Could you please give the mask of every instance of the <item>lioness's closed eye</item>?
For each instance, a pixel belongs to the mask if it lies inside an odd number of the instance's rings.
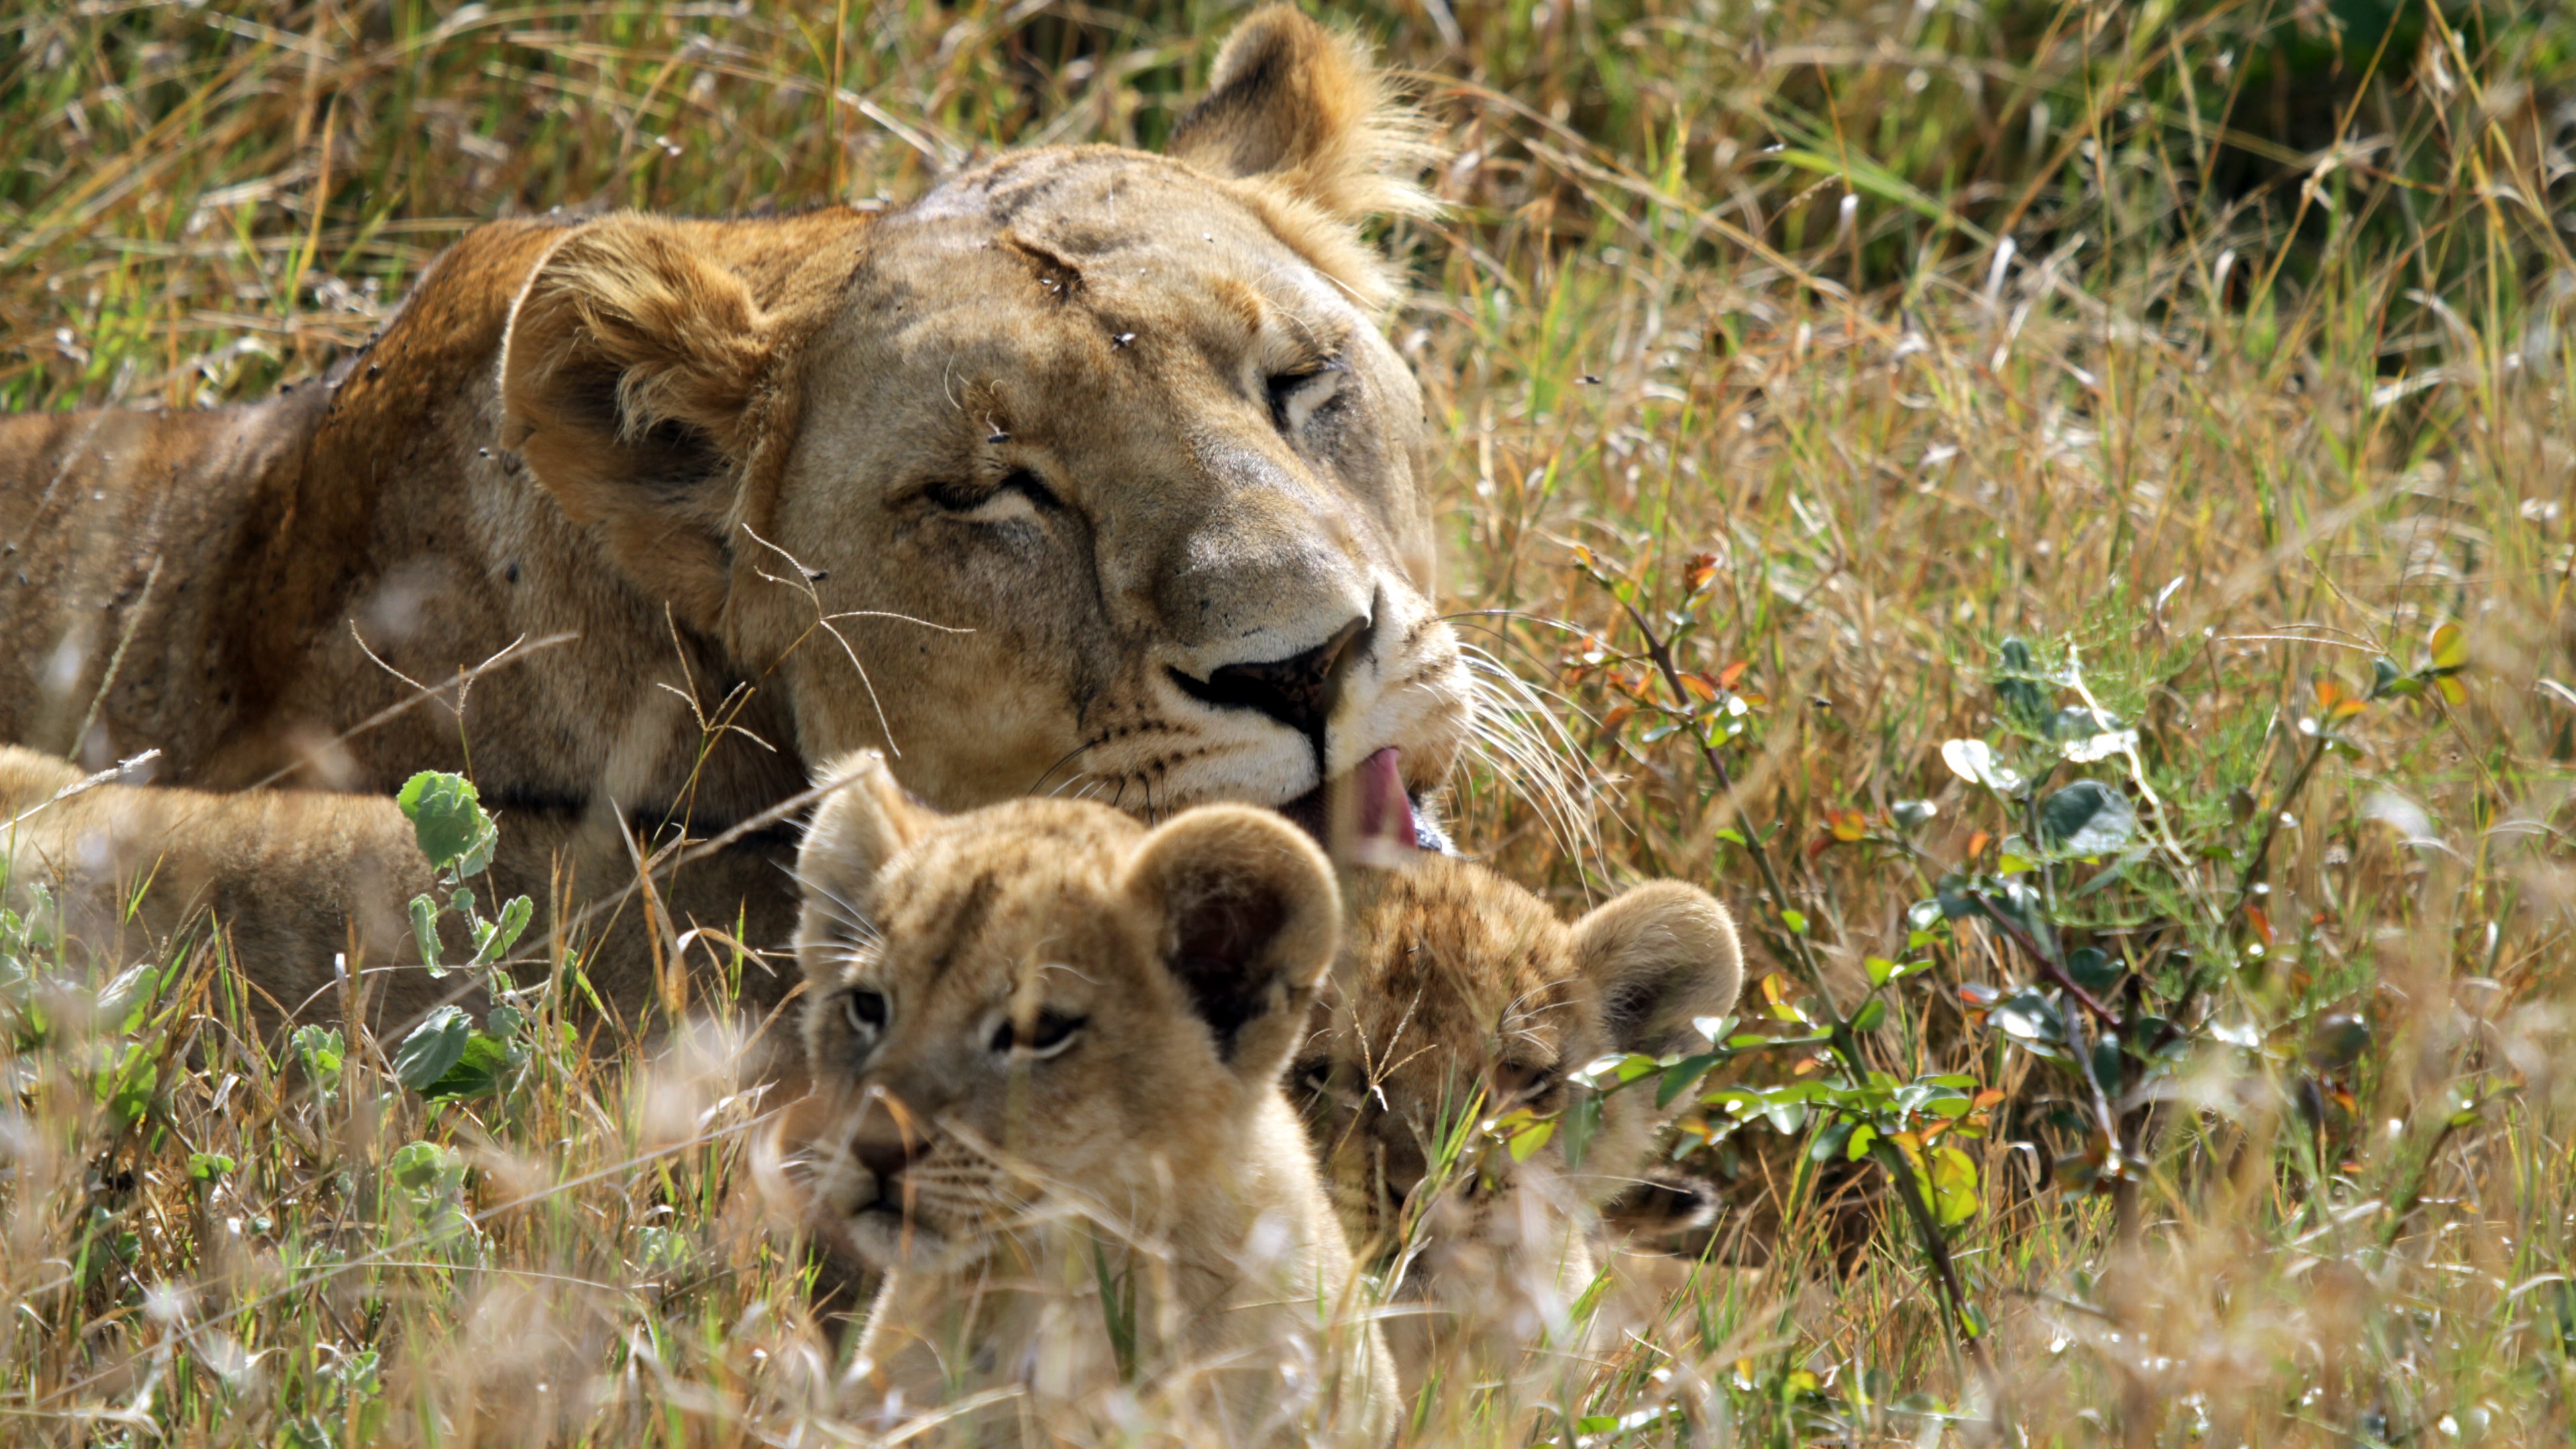
[[[813,1093],[801,1148],[811,1216],[822,1235],[886,1273],[858,1345],[878,1416],[891,1420],[986,1387],[1017,1386],[1031,1402],[1082,1418],[1131,1390],[1193,1442],[1382,1442],[1394,1423],[1394,1373],[1376,1326],[1353,1310],[1351,1260],[1280,1079],[1335,948],[1340,904],[1328,863],[1309,838],[1268,811],[1201,806],[1152,829],[1100,804],[1033,798],[946,818],[910,802],[874,753],[846,762],[799,855],[805,899],[797,945],[809,992],[805,1031]]]

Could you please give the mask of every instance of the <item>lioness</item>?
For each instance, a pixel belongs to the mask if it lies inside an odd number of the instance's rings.
[[[1413,129],[1357,46],[1280,6],[1244,21],[1162,156],[1092,145],[1006,154],[883,216],[838,206],[772,219],[693,221],[638,214],[497,221],[440,256],[371,347],[274,400],[208,412],[89,411],[0,419],[0,827],[17,866],[121,887],[150,875],[157,923],[211,902],[262,988],[290,1009],[324,985],[353,938],[382,966],[402,954],[399,906],[428,876],[387,796],[416,769],[467,770],[504,818],[496,886],[547,900],[556,864],[575,904],[631,887],[639,855],[681,831],[727,848],[676,867],[588,965],[594,985],[630,1007],[648,996],[647,912],[781,941],[792,926],[791,830],[778,818],[819,758],[880,746],[907,787],[948,808],[1056,791],[1156,813],[1214,799],[1292,805],[1390,749],[1416,796],[1441,782],[1472,723],[1457,642],[1435,613],[1420,390],[1374,322],[1391,284],[1355,229],[1368,215],[1421,210]],[[39,808],[80,772],[150,748],[156,775]],[[445,987],[400,971],[378,1001],[413,1011]]]
[[[858,1343],[866,1379],[889,1420],[992,1389],[1016,1390],[1044,1440],[1086,1423],[1131,1438],[1139,1398],[1153,1428],[1187,1443],[1384,1443],[1395,1424],[1394,1370],[1375,1325],[1353,1310],[1351,1259],[1280,1079],[1334,951],[1340,907],[1330,866],[1313,842],[1273,814],[1238,806],[1202,806],[1152,829],[1096,803],[1029,799],[944,818],[909,803],[880,759],[863,755],[817,814],[799,860],[805,903],[796,946],[809,987],[804,1032],[818,1108],[807,1119],[812,1196],[824,1232],[886,1272]],[[983,1437],[1021,1443],[1019,1430],[995,1426]]]
[[[1692,1020],[1726,1013],[1739,993],[1742,956],[1729,912],[1705,892],[1671,881],[1636,886],[1568,926],[1532,893],[1464,860],[1416,854],[1404,869],[1358,871],[1344,881],[1348,923],[1327,1006],[1291,1075],[1349,1234],[1390,1261],[1392,1298],[1414,1310],[1386,1323],[1409,1397],[1431,1369],[1465,1361],[1509,1371],[1530,1346],[1577,1347],[1570,1309],[1598,1274],[1600,1209],[1639,1183],[1669,1109],[1657,1107],[1651,1083],[1609,1094],[1576,1159],[1570,1077],[1607,1053],[1663,1054],[1700,1042]],[[1474,1124],[1521,1108],[1560,1120],[1527,1160],[1472,1149]]]

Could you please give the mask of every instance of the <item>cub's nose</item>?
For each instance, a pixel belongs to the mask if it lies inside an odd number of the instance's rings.
[[[1171,671],[1175,684],[1192,697],[1213,707],[1248,709],[1267,715],[1299,733],[1312,737],[1321,736],[1338,700],[1344,675],[1364,652],[1360,647],[1370,627],[1370,620],[1363,616],[1352,619],[1320,644],[1284,659],[1220,666],[1203,681],[1178,670]]]
[[[852,1152],[858,1163],[878,1179],[882,1191],[890,1193],[895,1179],[929,1150],[929,1143],[919,1135],[890,1131],[864,1137],[853,1143]]]

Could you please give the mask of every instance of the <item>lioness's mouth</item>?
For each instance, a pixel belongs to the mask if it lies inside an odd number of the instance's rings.
[[[1394,865],[1410,852],[1448,853],[1453,846],[1442,827],[1422,809],[1419,795],[1406,789],[1400,769],[1401,750],[1389,746],[1372,753],[1356,768],[1279,807],[1280,812],[1309,832],[1335,857],[1372,865]]]

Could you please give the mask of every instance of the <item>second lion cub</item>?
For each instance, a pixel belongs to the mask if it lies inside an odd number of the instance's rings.
[[[947,818],[911,803],[873,753],[842,764],[845,783],[819,808],[799,859],[805,901],[797,945],[810,996],[805,1029],[815,1108],[800,1136],[812,1213],[823,1232],[885,1273],[858,1347],[883,1420],[983,1403],[950,1427],[976,1443],[1143,1437],[1192,1443],[1384,1444],[1396,1425],[1395,1374],[1380,1332],[1355,1303],[1351,1257],[1280,1079],[1337,945],[1339,896],[1324,856],[1277,816],[1233,805],[1194,808],[1153,830],[1095,803],[1030,799]]]

